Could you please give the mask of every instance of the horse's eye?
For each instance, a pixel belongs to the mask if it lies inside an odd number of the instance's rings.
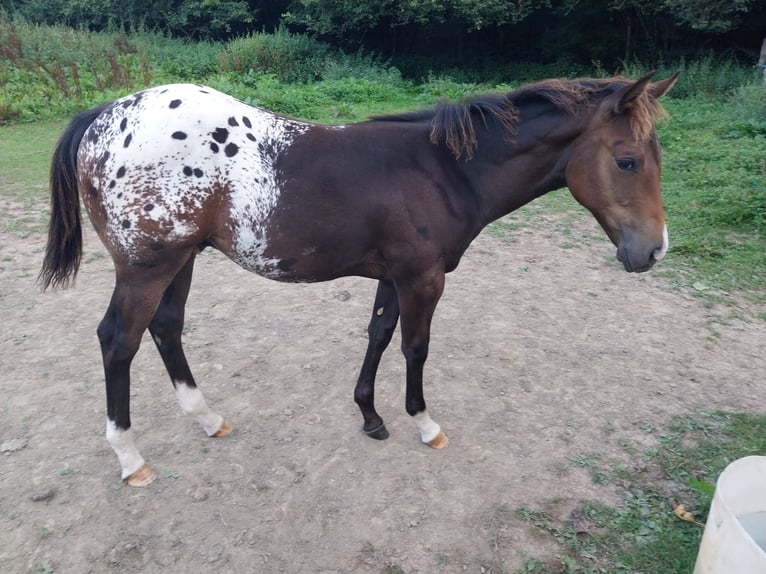
[[[637,172],[637,164],[636,160],[632,158],[627,157],[625,158],[618,158],[616,161],[618,168],[624,171],[633,172]]]

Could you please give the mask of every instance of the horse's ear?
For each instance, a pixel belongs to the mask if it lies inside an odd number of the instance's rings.
[[[675,84],[681,72],[679,69],[673,75],[666,79],[658,82],[652,83],[648,88],[648,92],[653,98],[658,99],[666,94]]]
[[[656,71],[651,71],[640,79],[632,83],[626,85],[610,96],[608,100],[608,107],[614,114],[619,115],[630,109],[632,105],[639,96],[647,90]]]

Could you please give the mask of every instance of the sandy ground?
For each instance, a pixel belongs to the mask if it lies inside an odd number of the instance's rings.
[[[589,216],[542,216],[504,238],[485,233],[478,238],[449,280],[433,324],[431,353],[426,369],[426,396],[431,414],[449,434],[451,444],[440,452],[424,446],[404,409],[404,366],[397,334],[380,367],[376,403],[392,435],[386,442],[365,438],[352,392],[366,344],[366,324],[375,289],[372,280],[348,279],[318,285],[282,285],[251,275],[209,249],[199,257],[188,312],[185,345],[194,373],[211,406],[234,424],[232,435],[212,440],[180,411],[154,346],[147,337],[133,366],[132,411],[138,446],[160,479],[144,490],[121,486],[117,461],[104,438],[105,405],[101,365],[95,329],[107,305],[113,283],[111,264],[89,227],[83,268],[74,290],[42,294],[34,287],[44,237],[2,229],[0,244],[0,444],[0,573],[175,572],[353,573],[514,572],[528,556],[551,557],[553,549],[513,513],[558,497],[563,513],[584,499],[617,501],[612,488],[593,485],[586,472],[567,463],[577,453],[619,453],[618,439],[652,440],[642,429],[665,423],[672,415],[712,408],[765,411],[766,321],[721,320],[733,311],[747,317],[752,308],[711,308],[687,291],[672,289],[662,274],[626,275]]]

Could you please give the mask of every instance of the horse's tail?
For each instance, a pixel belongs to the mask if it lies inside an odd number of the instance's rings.
[[[65,287],[78,271],[82,253],[82,234],[80,216],[80,205],[77,181],[77,155],[80,142],[87,129],[107,105],[104,105],[81,113],[74,118],[62,134],[54,150],[50,171],[51,209],[48,232],[48,236],[43,265],[38,278],[43,290],[49,287]]]

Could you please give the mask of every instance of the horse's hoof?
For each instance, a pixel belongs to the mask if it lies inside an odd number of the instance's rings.
[[[213,437],[222,437],[227,435],[231,433],[232,429],[231,425],[228,421],[224,420],[223,421],[218,431],[211,435]]]
[[[366,435],[370,437],[377,440],[384,440],[389,437],[389,433],[384,424],[381,424],[380,426],[370,431],[365,431]]]
[[[157,477],[156,473],[145,462],[144,465],[125,479],[125,481],[129,486],[136,487],[145,487],[152,483]]]
[[[430,441],[425,444],[435,449],[441,449],[447,446],[449,442],[447,435],[441,430],[436,437]]]

